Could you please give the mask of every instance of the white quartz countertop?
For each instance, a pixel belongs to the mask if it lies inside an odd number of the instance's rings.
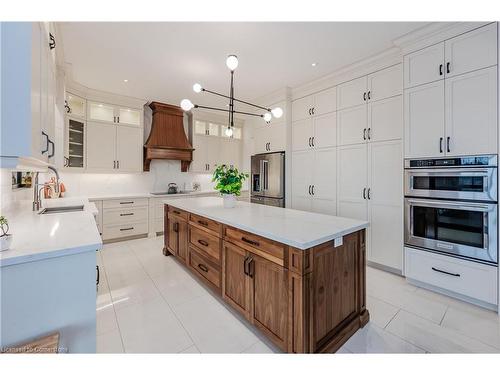
[[[9,266],[34,261],[98,250],[102,248],[102,241],[98,231],[94,217],[98,211],[95,205],[84,198],[61,198],[50,200],[43,200],[43,208],[65,206],[84,205],[84,211],[60,213],[54,213],[42,215],[32,211],[32,201],[16,201],[8,210],[4,210],[1,214],[9,220],[10,232],[14,236],[10,249],[0,253],[0,267]]]
[[[368,227],[368,222],[341,217],[313,213],[291,209],[268,206],[239,201],[235,208],[223,208],[223,199],[218,197],[200,197],[187,199],[164,199],[164,203],[217,221],[300,249],[306,249],[360,230]]]
[[[171,198],[180,197],[187,197],[191,196],[204,195],[217,194],[217,192],[213,190],[206,191],[196,191],[186,192],[174,194],[168,194],[165,192],[161,194],[154,194],[150,192],[126,193],[108,194],[104,194],[90,195],[88,199],[92,201],[99,200],[122,199],[125,198],[160,198],[173,197]]]

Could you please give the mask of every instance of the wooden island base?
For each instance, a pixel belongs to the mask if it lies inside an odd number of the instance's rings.
[[[359,329],[369,322],[369,313],[366,307],[366,284],[365,229],[344,236],[342,245],[335,247],[333,240],[305,250],[299,249],[181,210],[170,205],[165,205],[165,240],[164,255],[173,255],[232,307],[268,337],[286,353],[331,353],[336,351]]]

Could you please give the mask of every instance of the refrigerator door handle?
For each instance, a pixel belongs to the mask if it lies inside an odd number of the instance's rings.
[[[263,186],[264,180],[264,169],[263,164],[264,160],[259,160],[259,192],[263,192],[264,188],[264,184]]]
[[[262,174],[264,178],[263,185],[263,190],[265,191],[269,189],[268,182],[269,178],[268,177],[268,170],[269,172],[268,164],[268,160],[262,160]]]

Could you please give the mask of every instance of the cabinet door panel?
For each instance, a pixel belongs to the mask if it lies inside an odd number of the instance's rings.
[[[370,196],[368,208],[370,225],[368,233],[368,259],[379,264],[398,270],[402,270],[403,236],[403,211],[402,207],[403,191],[402,183],[403,179],[403,170],[401,141],[388,141],[390,142],[371,143],[368,147],[368,176],[370,192]]]
[[[310,186],[313,184],[312,179],[312,171],[314,160],[314,152],[310,151],[301,151],[292,153],[292,185],[292,192],[293,196],[305,198],[310,198],[311,196],[310,192],[311,190]]]
[[[336,113],[335,112],[328,114],[314,118],[313,122],[314,124],[314,138],[313,143],[315,148],[331,147],[337,145],[337,134]]]
[[[313,98],[312,96],[309,96],[299,99],[293,101],[292,106],[292,121],[296,121],[305,119],[309,117],[311,115],[309,111],[312,108],[313,104]]]
[[[221,154],[220,163],[239,168],[240,164],[240,141],[232,139],[221,139],[220,142],[221,143],[220,154]]]
[[[116,127],[117,134],[116,157],[118,164],[117,171],[128,172],[142,172],[143,134],[142,128],[123,126],[120,125]]]
[[[336,198],[336,179],[337,173],[336,169],[337,161],[337,152],[336,148],[332,148],[328,149],[318,150],[315,153],[314,162],[312,166],[313,172],[312,171],[313,179],[312,177],[313,189],[312,191],[313,195],[313,200],[318,199],[335,202]]]
[[[332,112],[336,110],[337,106],[336,87],[328,89],[315,94],[313,106],[314,110],[314,115],[320,115]]]
[[[403,131],[403,110],[402,95],[397,96],[375,102],[368,103],[368,116],[369,140],[374,141],[381,141],[397,139],[401,139]]]
[[[39,22],[34,22],[32,26],[31,66],[31,121],[32,119],[31,135],[32,139],[31,150],[32,155],[38,159],[46,162],[48,159],[48,153],[41,153],[46,147],[46,140],[45,136],[41,136],[41,131],[44,131],[41,114],[41,92],[42,88],[41,71],[41,47],[42,43],[41,26]],[[4,144],[2,143],[3,152],[7,152],[7,151],[11,145]]]
[[[87,168],[91,170],[114,170],[114,164],[116,153],[116,126],[103,124],[92,122],[87,122],[87,151],[86,155],[87,159]]]
[[[437,157],[444,156],[444,80],[405,90],[404,97],[404,117],[405,139],[405,157]],[[442,147],[440,149],[440,143],[442,143]],[[443,138],[441,142],[439,138]]]
[[[339,148],[338,153],[338,205],[337,214],[341,216],[364,220],[367,218],[367,200],[363,197],[366,197],[367,179],[367,144],[360,144],[362,145],[344,146]]]
[[[188,223],[184,221],[178,220],[178,224],[179,222],[178,235],[177,256],[183,260],[185,261],[187,260],[188,252]]]
[[[268,130],[269,136],[269,148],[268,152],[285,151],[286,145],[286,126],[284,122],[280,123],[271,124]]]
[[[311,199],[310,207],[311,208],[306,211],[311,211],[317,213],[335,216],[337,212],[336,205],[337,207],[336,200],[334,199],[321,199],[313,198],[315,199]]]
[[[178,234],[178,230],[179,220],[178,220],[170,218],[168,220],[168,240],[167,238],[168,248],[171,253],[176,254],[178,253],[178,245],[179,243],[178,238],[179,238]]]
[[[245,316],[249,316],[250,303],[249,302],[249,281],[248,281],[244,271],[244,265],[247,252],[239,247],[226,242],[223,243],[223,272],[222,293],[224,300]]]
[[[142,112],[139,110],[128,108],[119,108],[118,111],[118,122],[121,124],[140,126],[141,122]]]
[[[217,166],[221,164],[221,138],[212,136],[207,136],[205,145],[206,147],[206,153],[207,163],[209,164],[210,168],[208,172],[211,173],[217,168]]]
[[[208,173],[206,166],[207,162],[206,155],[206,148],[205,141],[207,137],[205,136],[195,134],[193,137],[193,149],[194,147],[193,156],[193,160],[190,166],[190,171],[204,173]]]
[[[367,77],[365,76],[342,84],[337,87],[337,109],[339,110],[351,107],[362,104],[366,102],[367,82]]]
[[[256,255],[251,255],[252,260],[250,266],[250,271],[252,282],[251,294],[252,306],[252,311],[251,320],[258,326],[264,329],[270,338],[283,349],[286,345],[288,318],[288,287],[287,270],[283,267]]]
[[[311,146],[311,139],[313,135],[313,120],[309,119],[298,121],[292,123],[292,151],[296,151],[309,149]]]
[[[91,102],[87,102],[88,112],[88,121],[99,121],[111,123],[114,123],[115,116],[116,116],[114,107],[110,105],[101,103]]]
[[[446,115],[446,131],[447,143],[449,138],[449,144],[446,148],[447,155],[469,155],[493,153],[497,153],[497,66],[446,79],[445,81]]]
[[[497,64],[497,26],[495,22],[491,24],[453,38],[445,42],[445,60],[446,66],[445,73],[446,77],[451,77],[476,70],[488,67]]]
[[[404,56],[404,87],[408,88],[438,80],[444,79],[444,43],[439,43]]]
[[[306,211],[311,211],[312,209],[312,198],[303,196],[296,195],[292,193],[292,207],[290,207],[297,210]]]
[[[370,93],[370,97],[369,101],[375,101],[391,97],[402,94],[402,64],[397,64],[397,65],[387,68],[369,75],[368,78],[368,89]]]
[[[339,111],[337,113],[338,141],[339,145],[345,145],[365,143],[366,142],[367,120],[367,106],[363,103],[362,105],[355,107]]]

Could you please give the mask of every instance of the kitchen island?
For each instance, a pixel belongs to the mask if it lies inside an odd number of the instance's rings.
[[[222,199],[215,197],[165,200],[165,238],[164,255],[173,255],[229,305],[269,338],[284,352],[297,353],[335,352],[360,328],[368,322],[369,314],[366,308],[365,247],[365,229],[369,223],[362,221],[295,210],[240,202],[232,209],[223,208]]]

